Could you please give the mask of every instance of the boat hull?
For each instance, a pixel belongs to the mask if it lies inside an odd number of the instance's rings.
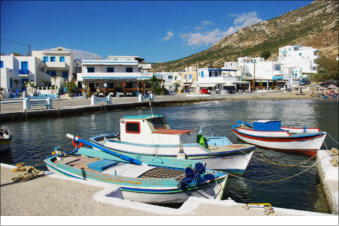
[[[2,152],[6,152],[10,150],[11,140],[12,139],[1,139],[0,142],[0,153]]]
[[[237,128],[233,128],[233,132],[235,133],[238,138],[246,142],[263,148],[275,150],[284,151],[298,152],[307,155],[312,156],[316,155],[317,151],[321,148],[326,136],[326,133],[316,134],[313,136],[307,135],[309,136],[283,137],[278,137],[256,136],[246,133],[247,134],[238,131]]]
[[[184,149],[184,157],[191,160],[197,160],[206,164],[207,168],[215,170],[219,170],[240,175],[244,173],[250,161],[253,154],[252,150],[256,147],[252,146],[239,144],[230,145],[236,147],[237,149],[233,151],[217,152],[210,151],[210,152],[202,154],[194,154],[186,149]],[[99,142],[98,143],[95,139],[91,139],[91,142],[114,151],[115,152],[127,155],[136,155],[151,156],[163,158],[181,158],[176,154],[167,154],[170,153],[178,153],[180,148],[170,151],[164,149],[166,148],[159,148],[159,146],[157,151],[155,147],[146,147],[130,144],[126,144],[122,142],[111,142],[103,144]],[[129,151],[133,149],[133,152]],[[197,150],[194,152],[198,152]]]
[[[90,181],[102,182],[111,184],[121,188],[121,193],[116,193],[113,197],[125,199],[138,202],[158,204],[165,204],[182,203],[186,201],[190,196],[221,200],[225,187],[227,179],[227,175],[224,177],[219,179],[212,183],[206,183],[206,184],[188,188],[186,189],[180,189],[177,187],[158,187],[138,186],[139,182],[133,182],[130,186],[122,185],[117,184],[119,183],[114,183],[114,181],[121,181],[125,178],[109,177],[98,174],[88,173],[89,172],[84,173],[80,171],[69,171],[61,168],[56,164],[51,164],[51,162],[45,160],[46,165],[48,170],[56,174],[61,174],[61,175],[81,180]]]

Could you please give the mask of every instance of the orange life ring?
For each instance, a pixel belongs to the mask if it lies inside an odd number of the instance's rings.
[[[74,139],[72,140],[72,144],[73,144],[75,148],[79,148],[83,147],[83,143],[79,142],[78,142],[76,143]],[[79,136],[75,136],[75,137],[80,138]],[[78,147],[77,143],[80,145]]]

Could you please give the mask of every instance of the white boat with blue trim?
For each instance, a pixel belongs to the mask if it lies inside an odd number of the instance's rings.
[[[319,128],[309,128],[305,127],[301,128],[289,127],[281,127],[281,121],[267,120],[258,120],[253,122],[253,124],[241,121],[237,121],[238,124],[233,126],[232,129],[238,138],[248,143],[261,147],[274,150],[287,151],[298,152],[307,155],[312,156],[316,155],[317,151],[321,148],[326,136],[326,132],[322,132]]]
[[[88,145],[93,145],[88,141],[73,136],[68,134],[67,136],[72,139],[77,144],[75,149],[65,153],[56,150],[54,154],[44,160],[47,167],[52,172],[77,179],[101,182],[114,185],[122,191],[117,195],[121,198],[139,202],[160,204],[171,203],[183,203],[191,196],[221,200],[226,184],[228,174],[207,169],[201,162],[190,160],[168,159],[164,159],[152,157],[140,157],[137,159],[116,153],[106,148],[94,145],[97,149],[79,147],[81,143]]]
[[[166,158],[177,158],[198,160],[207,165],[207,169],[222,170],[231,173],[243,174],[249,163],[253,154],[253,150],[256,146],[245,144],[233,144],[225,137],[204,137],[195,130],[183,130],[171,129],[163,115],[142,115],[140,116],[126,116],[120,119],[120,133],[114,134],[104,134],[89,138],[92,143],[108,148],[116,152],[124,154],[130,154],[148,156],[156,156]]]

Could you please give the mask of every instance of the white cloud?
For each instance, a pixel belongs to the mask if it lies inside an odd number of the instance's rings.
[[[197,32],[193,33],[193,32],[179,34],[182,40],[184,40],[185,44],[189,46],[197,46],[208,45],[213,44],[219,41],[226,36],[227,36],[234,33],[243,28],[257,23],[262,21],[262,19],[258,18],[257,13],[255,12],[247,12],[249,13],[235,14],[230,15],[235,18],[233,22],[234,26],[229,27],[227,30],[223,31],[218,28],[214,29],[213,31],[201,32]],[[202,21],[203,26],[210,25],[214,25],[214,23],[209,21]],[[196,31],[198,27],[196,27]]]
[[[200,30],[209,26],[210,25],[214,25],[214,23],[210,21],[206,20],[205,20],[201,21],[202,26],[201,24],[201,26],[197,26],[196,25],[195,30]]]
[[[166,36],[164,36],[161,40],[166,42],[173,38],[174,34],[172,31],[168,31],[167,33],[166,31]]]

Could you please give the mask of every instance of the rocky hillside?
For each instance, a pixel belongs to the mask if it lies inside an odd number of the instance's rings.
[[[200,67],[207,67],[211,65],[217,68],[222,67],[225,61],[234,61],[241,56],[249,56],[256,57],[260,56],[261,52],[267,50],[271,52],[270,60],[276,60],[278,53],[278,49],[283,46],[290,45],[310,46],[319,49],[321,53],[331,57],[336,57],[338,54],[338,0],[316,0],[310,4],[297,10],[292,11],[270,20],[261,22],[251,26],[244,28],[233,34],[226,37],[208,49],[199,53],[177,60],[164,63],[152,64],[153,71],[176,71],[183,70],[185,66],[196,65]]]

